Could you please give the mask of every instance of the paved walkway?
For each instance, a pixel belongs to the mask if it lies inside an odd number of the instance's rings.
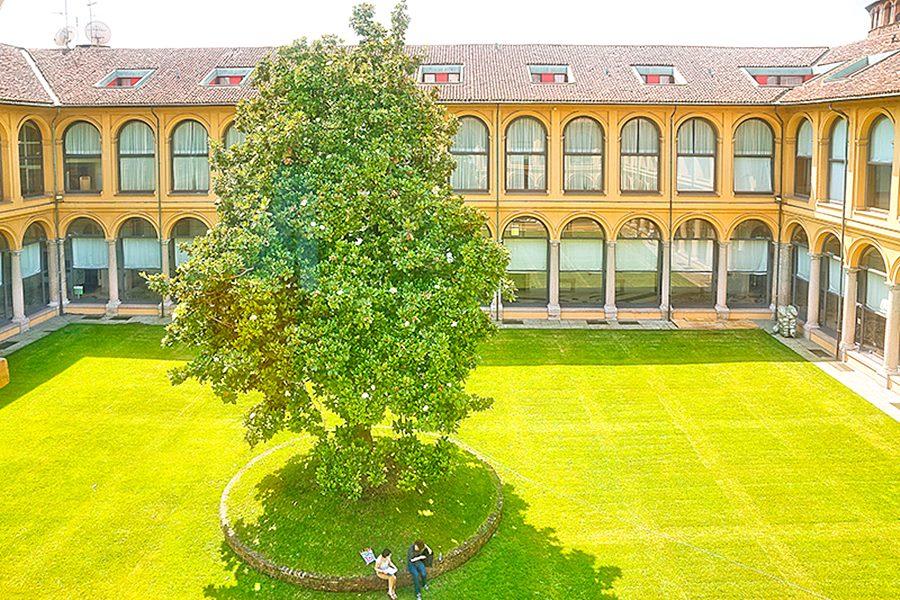
[[[900,423],[900,394],[885,388],[867,375],[831,358],[825,358],[812,351],[821,351],[820,347],[805,339],[788,339],[773,335],[778,340],[829,375],[855,392],[896,421]],[[668,322],[663,320],[647,321],[637,321],[567,320],[561,321],[523,319],[525,320],[505,320],[499,327],[506,329],[576,329],[611,330],[745,329],[759,328],[771,333],[772,322],[768,321],[744,321],[717,323],[698,323],[687,321]],[[164,324],[170,320],[151,316],[101,318],[66,315],[61,317],[55,317],[5,341],[0,349],[0,357],[4,357],[51,333],[60,329],[73,322],[112,325],[125,323]]]

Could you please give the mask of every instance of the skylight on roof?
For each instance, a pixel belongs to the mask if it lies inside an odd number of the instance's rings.
[[[568,65],[528,65],[530,78],[533,83],[567,83],[572,81],[571,72]]]
[[[633,66],[634,69],[638,76],[645,84],[652,85],[686,84],[686,80],[684,78],[674,66],[660,65],[653,65],[651,66]]]
[[[118,69],[112,72],[95,84],[95,87],[111,89],[133,89],[139,87],[144,84],[149,76],[153,73],[153,69]]]
[[[226,87],[242,85],[250,74],[253,69],[249,67],[229,68],[221,67],[217,67],[210,72],[201,82],[202,85],[216,87]]]
[[[794,87],[800,85],[813,78],[816,74],[812,67],[748,67],[743,70],[755,81],[758,86],[767,87]]]
[[[438,83],[460,83],[462,79],[462,65],[456,64],[449,64],[445,65],[420,65],[418,81],[421,83],[433,84]]]
[[[869,55],[845,65],[845,66],[832,74],[826,79],[829,81],[836,81],[848,78],[867,68],[879,63],[897,53],[897,49],[890,51],[873,55]]]

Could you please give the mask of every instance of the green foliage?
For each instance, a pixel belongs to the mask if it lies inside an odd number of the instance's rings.
[[[486,408],[490,402],[465,392],[463,382],[476,364],[477,347],[494,329],[481,307],[503,283],[506,251],[481,235],[484,218],[452,192],[449,179],[455,164],[448,150],[457,126],[432,93],[419,89],[413,80],[418,61],[404,50],[403,39],[408,22],[404,3],[395,9],[390,30],[376,22],[371,5],[357,6],[351,19],[361,43],[348,47],[332,36],[283,48],[255,69],[259,96],[238,106],[237,124],[249,136],[245,143],[214,155],[219,222],[206,237],[194,241],[190,258],[169,281],[157,276],[153,287],[178,301],[166,342],[183,343],[196,351],[196,358],[172,373],[176,384],[191,378],[210,384],[217,395],[231,403],[242,393],[259,392],[263,399],[246,415],[247,440],[253,445],[282,431],[309,432],[320,438],[321,480],[336,478],[323,487],[355,498],[381,480],[374,471],[389,469],[388,453],[374,448],[370,428],[386,421],[403,441],[404,465],[415,465],[415,447],[423,453],[423,465],[447,464],[433,458],[442,446],[421,445],[416,434],[426,432],[445,438],[472,412]],[[336,414],[346,428],[330,432],[324,418]],[[396,479],[405,485],[418,477],[407,473]],[[436,476],[441,468],[429,466],[427,474]],[[357,452],[372,456],[351,458]]]

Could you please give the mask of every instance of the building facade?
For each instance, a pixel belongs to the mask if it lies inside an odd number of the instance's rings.
[[[891,384],[900,361],[900,126],[900,1],[870,4],[871,30],[866,40],[836,48],[722,48],[639,46],[463,45],[410,48],[423,59],[417,76],[461,122],[452,151],[458,160],[453,186],[486,216],[485,232],[510,248],[509,272],[518,289],[516,301],[492,303],[495,318],[707,321],[770,318],[778,305],[797,305],[806,335]],[[237,101],[254,94],[248,75],[271,48],[131,50],[96,47],[36,51],[0,45],[0,337],[8,337],[57,314],[158,314],[168,306],[146,288],[141,272],[172,272],[185,257],[191,240],[217,220],[208,161],[212,143],[239,144],[243,135],[232,125]]]

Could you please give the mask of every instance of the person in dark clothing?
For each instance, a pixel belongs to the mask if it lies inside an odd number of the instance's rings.
[[[422,540],[418,540],[408,549],[407,556],[407,570],[411,575],[417,600],[421,600],[421,593],[423,589],[428,590],[427,579],[427,572],[426,567],[432,563],[433,559],[433,552]]]

